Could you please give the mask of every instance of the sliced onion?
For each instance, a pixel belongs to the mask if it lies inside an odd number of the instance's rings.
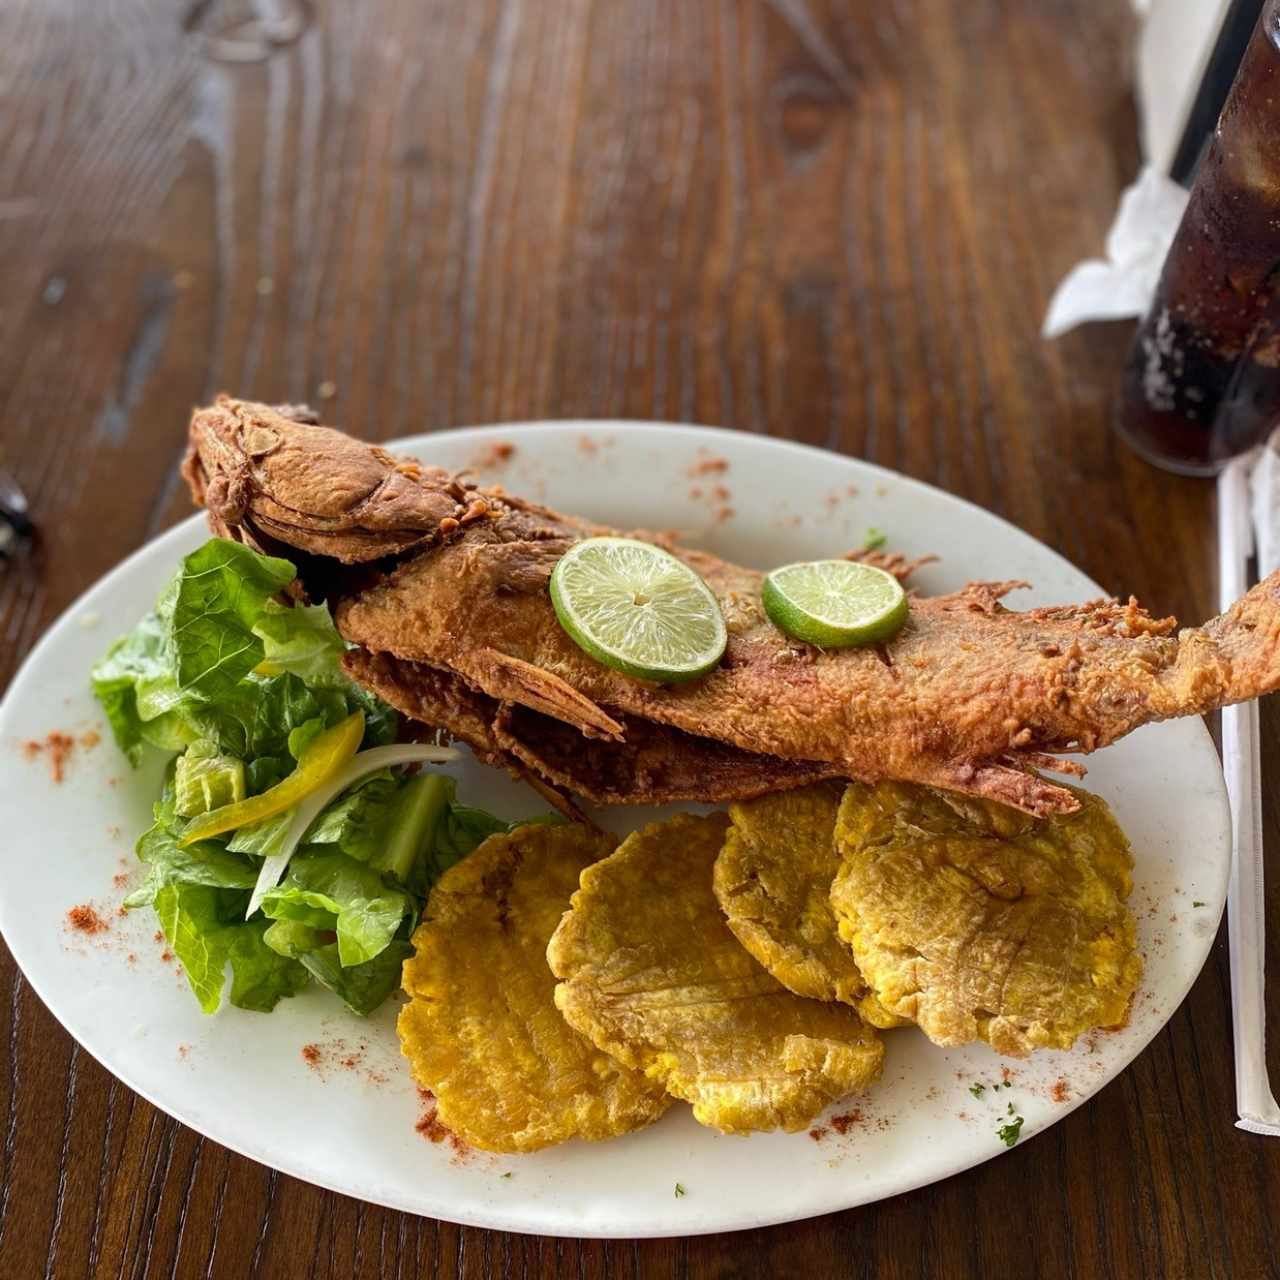
[[[264,860],[246,912],[246,919],[258,910],[266,893],[279,883],[293,854],[312,825],[329,804],[362,777],[385,768],[412,763],[445,763],[459,758],[458,750],[424,744],[406,743],[377,747],[358,753],[327,783],[305,797],[298,805],[282,840],[280,851]]]

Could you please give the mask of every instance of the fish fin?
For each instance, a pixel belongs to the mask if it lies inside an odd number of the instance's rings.
[[[580,823],[599,829],[596,825],[582,810],[571,795],[545,779],[535,771],[516,761],[512,768],[525,783],[558,811],[570,822]]]
[[[846,552],[842,558],[849,561],[860,563],[884,570],[903,583],[920,568],[928,564],[937,562],[940,558],[932,553],[910,558],[899,552],[890,552],[874,549],[863,548]]]
[[[623,726],[600,707],[561,678],[543,669],[490,648],[479,651],[473,664],[476,680],[491,697],[516,702],[575,726],[586,736],[621,741],[624,737]]]
[[[1074,812],[1080,808],[1080,801],[1068,790],[1024,770],[996,763],[953,763],[941,765],[924,776],[917,776],[912,780],[928,785],[1001,803],[1038,818]]]
[[[1086,767],[1078,761],[1058,757],[1047,753],[1035,751],[1020,751],[1015,755],[1011,755],[1003,762],[1014,768],[1035,768],[1079,778],[1086,776],[1088,771]]]
[[[1170,635],[1178,627],[1174,617],[1155,618],[1131,596],[1125,604],[1113,598],[1103,597],[1078,604],[1032,608],[1019,615],[1025,621],[1067,624],[1082,632],[1131,639],[1146,635],[1161,637]]]
[[[958,591],[929,599],[930,607],[961,612],[975,612],[994,614],[1003,610],[1000,599],[1013,590],[1029,588],[1031,584],[1024,580],[1004,580],[1000,581],[971,581]]]
[[[525,782],[571,822],[588,821],[573,799],[507,750],[498,735],[494,719],[498,709],[493,700],[467,687],[459,677],[418,664],[398,662],[389,655],[358,648],[348,651],[341,662],[348,675],[383,698],[412,721],[467,744],[483,763],[507,770],[512,777]]]

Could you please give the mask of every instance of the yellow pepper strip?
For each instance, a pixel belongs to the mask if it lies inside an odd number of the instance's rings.
[[[279,783],[258,795],[211,810],[192,821],[179,841],[180,846],[253,824],[291,809],[309,794],[333,778],[357,752],[364,733],[364,714],[357,710],[338,724],[316,736],[303,751],[293,772]]]

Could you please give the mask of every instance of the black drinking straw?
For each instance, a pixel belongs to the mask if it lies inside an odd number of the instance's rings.
[[[1232,83],[1262,9],[1264,0],[1232,0],[1189,111],[1169,175],[1182,185],[1189,187],[1200,160],[1213,134]]]

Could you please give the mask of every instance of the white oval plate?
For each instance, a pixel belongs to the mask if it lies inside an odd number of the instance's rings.
[[[679,1235],[758,1226],[856,1206],[946,1177],[1005,1151],[996,1131],[1013,1105],[1027,1141],[1113,1079],[1153,1037],[1183,998],[1206,958],[1223,907],[1228,871],[1228,812],[1218,759],[1203,723],[1193,719],[1146,728],[1090,760],[1088,784],[1113,805],[1137,852],[1135,910],[1147,970],[1128,1027],[1025,1063],[1000,1059],[981,1046],[943,1052],[912,1029],[888,1033],[885,1078],[871,1094],[818,1123],[826,1133],[728,1138],[699,1127],[683,1105],[645,1132],[602,1144],[574,1143],[523,1158],[459,1153],[414,1131],[421,1107],[394,1038],[394,1007],[362,1022],[319,990],[283,1003],[270,1017],[228,1008],[203,1017],[144,913],[113,914],[136,877],[130,842],[146,824],[161,765],[158,756],[134,774],[116,753],[87,687],[91,662],[149,608],[180,557],[207,536],[202,519],[194,517],[136,553],[70,608],[33,651],[0,709],[0,823],[7,851],[0,867],[0,928],[32,986],[74,1037],[121,1080],[177,1119],[238,1152],[312,1183],[395,1208],[490,1228],[573,1236]],[[895,550],[944,556],[920,574],[919,585],[930,594],[978,577],[1029,579],[1018,607],[1091,598],[1099,589],[1056,553],[976,506],[881,469],[803,446],[741,433],[663,424],[569,422],[450,431],[407,440],[400,449],[452,469],[466,466],[519,494],[620,527],[675,528],[690,543],[760,568],[859,546],[871,525],[886,530]],[[514,817],[545,808],[533,794],[467,758],[457,769],[468,801]],[[53,784],[47,753],[29,754],[21,744],[56,730],[79,735],[96,728],[103,741],[73,750],[61,785]],[[108,916],[110,929],[91,938],[68,927],[67,910],[88,900]],[[617,808],[605,820],[626,832],[649,815]]]

